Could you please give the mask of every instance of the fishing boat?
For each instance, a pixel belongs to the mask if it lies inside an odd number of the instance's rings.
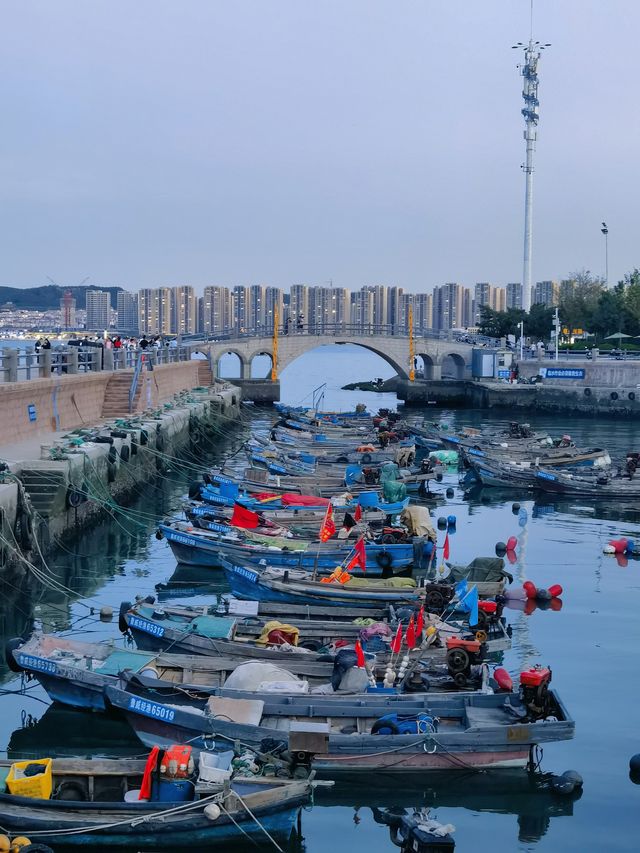
[[[13,643],[7,649],[7,659],[13,671],[26,673],[40,682],[52,700],[68,706],[88,710],[105,711],[103,692],[106,685],[117,683],[119,674],[125,671],[140,677],[168,683],[184,685],[184,689],[194,690],[206,688],[210,691],[223,688],[230,675],[247,661],[247,656],[217,654],[211,648],[208,655],[189,655],[163,652],[155,653],[118,647],[110,643],[89,643],[37,632],[19,646]],[[331,682],[334,666],[332,657],[312,654],[291,654],[281,651],[262,661],[286,670],[312,687]]]
[[[597,499],[612,498],[628,498],[635,499],[640,497],[640,478],[636,479],[609,471],[600,473],[596,476],[588,477],[547,469],[542,469],[536,472],[537,485],[542,491],[570,496],[572,495]]]
[[[376,639],[382,635],[389,639],[401,624],[407,625],[412,614],[417,614],[418,601],[403,602],[395,606],[384,601],[373,607],[286,604],[231,599],[225,602],[230,614],[246,614],[232,616],[232,628],[223,608],[221,612],[217,606],[164,606],[160,608],[143,600],[136,603],[122,602],[120,607],[119,628],[132,636],[138,648],[149,651],[168,649],[177,654],[237,656],[247,659],[278,661],[284,666],[291,655],[299,656],[299,651],[281,646],[285,641],[314,655],[323,654],[338,641],[354,644],[358,639],[365,651],[375,653],[377,662],[386,663],[390,656],[389,645]],[[450,617],[445,621],[435,614],[424,611],[424,628],[434,627],[437,635],[428,646],[428,658],[439,662],[445,660],[447,639],[469,636],[468,624]],[[488,655],[508,649],[511,645],[509,634],[503,621],[499,618],[486,627],[485,651]],[[361,620],[388,630],[369,631]],[[411,656],[418,657],[425,654],[419,642]]]
[[[104,691],[107,686],[134,683],[139,689],[149,688],[174,703],[180,703],[183,698],[206,701],[210,696],[229,696],[239,698],[267,698],[274,691],[281,695],[321,694],[337,701],[349,694],[366,694],[370,703],[377,701],[376,696],[395,693],[412,697],[420,690],[489,688],[490,668],[483,661],[466,672],[464,679],[455,679],[458,673],[441,654],[432,654],[429,644],[423,643],[419,654],[408,655],[404,674],[381,694],[369,690],[369,685],[383,686],[389,655],[366,654],[366,670],[356,668],[357,656],[353,649],[343,647],[334,655],[293,654],[286,651],[270,660],[239,656],[158,654],[119,648],[109,644],[88,643],[36,633],[20,647],[10,650],[12,670],[21,671],[38,680],[53,701],[69,707],[100,712],[105,712]]]
[[[276,494],[263,485],[264,492],[249,494],[241,492],[235,482],[229,478],[227,483],[218,478],[218,485],[194,483],[189,495],[190,499],[201,499],[211,505],[233,507],[235,503],[240,503],[247,508],[257,512],[267,509],[286,509],[291,512],[298,510],[325,510],[330,502],[337,508],[354,511],[359,504],[363,508],[378,509],[388,515],[399,514],[409,503],[409,498],[385,503],[376,491],[361,492],[356,501],[353,496],[347,493],[342,503],[335,498],[331,501],[326,497],[293,493]]]
[[[526,766],[531,748],[540,744],[573,738],[575,724],[556,692],[549,687],[550,670],[534,669],[521,674],[520,693],[442,693],[417,695],[412,703],[391,695],[372,705],[358,698],[337,703],[318,697],[270,697],[268,701],[210,697],[204,708],[168,703],[150,698],[149,692],[139,696],[133,683],[127,688],[106,687],[107,702],[127,718],[138,737],[146,745],[188,742],[200,750],[212,742],[240,742],[263,749],[266,742],[289,749],[299,762],[322,772],[389,770],[402,771]]]
[[[144,778],[146,761],[131,759],[55,759],[47,760],[43,779],[30,783],[50,796],[24,796],[3,790],[0,794],[0,826],[14,836],[27,836],[34,843],[68,847],[118,848],[178,850],[194,846],[220,847],[249,839],[255,843],[268,841],[270,837],[286,842],[291,834],[299,809],[310,801],[314,783],[308,779],[296,780],[257,777],[233,778],[227,783],[202,781],[197,777],[172,782],[164,779],[153,783],[151,800],[137,799]],[[6,777],[11,771],[11,762],[1,761],[0,770]],[[42,766],[42,760],[22,763]]]
[[[189,565],[215,568],[222,566],[221,555],[226,554],[239,563],[250,565],[261,565],[264,561],[276,566],[309,571],[331,572],[352,554],[354,545],[352,541],[334,539],[324,543],[286,539],[264,545],[242,538],[241,534],[225,525],[210,524],[206,530],[195,528],[187,522],[177,521],[158,525],[158,538],[165,538],[178,562]],[[421,538],[413,537],[410,542],[394,544],[367,542],[365,547],[368,572],[372,575],[394,574],[405,571],[415,563],[421,564],[423,557],[423,547],[426,543]],[[355,573],[360,574],[365,570],[356,567]]]

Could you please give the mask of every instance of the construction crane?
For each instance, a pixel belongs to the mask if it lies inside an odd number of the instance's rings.
[[[278,345],[279,323],[279,312],[278,307],[276,304],[274,308],[272,347],[272,358],[271,381],[277,381],[278,377]]]
[[[414,327],[413,306],[411,303],[408,308],[408,320],[409,342],[409,381],[415,381],[415,358],[414,335]]]

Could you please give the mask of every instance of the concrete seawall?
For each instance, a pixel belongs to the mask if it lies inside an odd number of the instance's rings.
[[[142,379],[140,398],[136,402],[137,413],[103,418],[108,385],[127,371],[111,374],[100,373],[14,383],[0,387],[0,460],[4,461],[0,475],[0,571],[17,574],[54,548],[57,540],[73,534],[100,516],[113,512],[113,506],[126,504],[142,485],[178,463],[181,457],[199,458],[199,449],[238,422],[241,390],[225,383],[199,385],[208,362],[195,361],[159,366]],[[142,406],[144,400],[152,400],[149,407]],[[124,379],[129,389],[131,376]]]
[[[530,410],[603,416],[636,417],[640,415],[640,388],[634,383],[635,375],[625,374],[623,383],[607,385],[596,384],[597,376],[586,376],[576,381],[544,380],[537,384],[510,384],[498,381],[418,381],[411,383],[403,380],[398,383],[398,396],[408,406],[433,406],[488,408],[507,408],[525,411]],[[640,373],[640,368],[635,366],[635,372]]]

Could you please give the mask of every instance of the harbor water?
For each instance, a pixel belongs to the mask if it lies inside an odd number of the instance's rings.
[[[467,493],[459,486],[457,468],[451,468],[428,501],[433,517],[455,515],[458,523],[450,539],[450,561],[465,564],[478,556],[493,556],[496,542],[518,536],[517,559],[510,568],[516,585],[530,579],[539,587],[563,585],[562,610],[504,611],[513,628],[513,648],[505,654],[504,665],[513,676],[536,663],[551,666],[554,686],[576,722],[575,739],[546,746],[541,768],[557,773],[574,768],[585,778],[582,796],[568,798],[528,789],[524,772],[469,772],[389,778],[383,775],[342,780],[333,790],[319,792],[314,806],[302,812],[302,839],[288,849],[313,853],[389,852],[395,849],[375,809],[432,806],[431,817],[455,825],[456,850],[527,851],[636,851],[640,829],[639,788],[629,779],[628,758],[640,752],[638,658],[640,643],[640,560],[603,555],[604,544],[623,535],[640,542],[640,506],[617,501],[593,502],[585,498],[539,500],[530,493],[489,489]],[[217,571],[178,570],[167,543],[154,537],[157,522],[179,511],[187,486],[206,466],[235,454],[252,429],[266,426],[272,416],[268,411],[246,407],[242,419],[198,458],[168,465],[158,480],[143,487],[136,501],[55,553],[41,577],[3,583],[0,616],[1,641],[27,634],[36,627],[89,641],[120,637],[116,620],[120,603],[161,586],[163,601],[207,603],[225,586]],[[46,693],[33,682],[25,683],[4,667],[0,701],[0,745],[11,758],[41,755],[137,755],[145,752],[123,721],[50,707]],[[329,346],[303,356],[281,374],[282,401],[295,405],[310,405],[313,391],[325,384],[324,409],[396,406],[395,395],[341,391],[343,384],[393,375],[390,367],[374,354],[351,346]],[[613,458],[640,447],[640,425],[634,422],[531,415],[526,418],[533,426],[557,435],[569,433],[578,445],[608,448]],[[506,423],[509,412],[445,411],[430,408],[414,413],[450,426]],[[112,622],[101,622],[97,612],[107,604],[115,610]],[[454,497],[445,497],[448,486],[454,488]],[[256,850],[251,843],[234,849]]]

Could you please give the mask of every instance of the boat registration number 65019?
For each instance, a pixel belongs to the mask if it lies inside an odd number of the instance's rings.
[[[129,616],[129,627],[136,628],[139,630],[157,637],[161,637],[164,635],[165,631],[164,627],[160,626],[136,616]]]
[[[244,567],[239,566],[235,566],[233,570],[235,574],[239,575],[246,580],[253,583],[257,582],[258,577],[257,573],[251,570]]]
[[[141,714],[157,719],[164,720],[170,722],[174,720],[175,716],[175,711],[162,705],[135,697],[130,697],[128,708]]]

